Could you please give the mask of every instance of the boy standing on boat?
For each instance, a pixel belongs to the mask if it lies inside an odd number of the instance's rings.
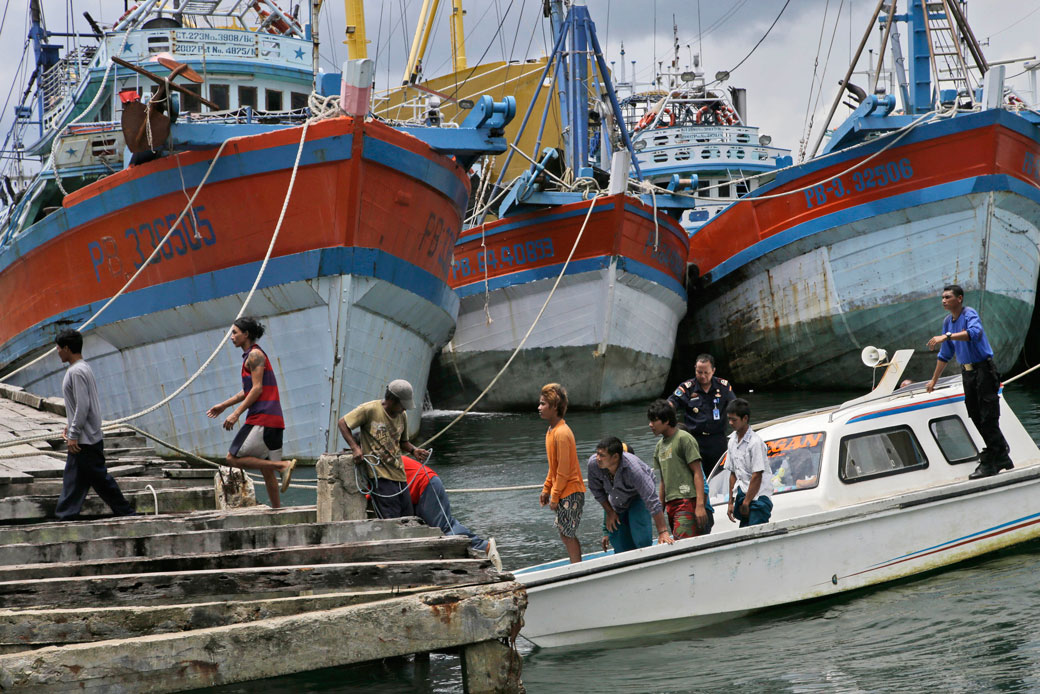
[[[962,368],[962,380],[966,407],[969,417],[982,436],[986,445],[980,455],[980,463],[968,479],[976,479],[994,475],[1005,469],[1013,468],[1013,464],[1008,455],[1009,447],[999,427],[999,398],[1000,376],[992,359],[993,354],[978,314],[973,308],[964,306],[964,292],[961,286],[953,284],[944,287],[942,295],[942,307],[950,313],[943,321],[943,334],[931,338],[927,344],[930,350],[939,349],[935,371],[927,386],[927,391],[932,392],[948,361],[955,355]]]
[[[653,545],[651,517],[656,528],[659,541],[665,544],[673,543],[650,467],[629,451],[619,439],[611,436],[603,439],[598,445],[595,453],[587,462],[589,490],[605,510],[603,548],[607,550],[608,540],[616,554]]]
[[[407,484],[408,479],[402,460],[402,451],[410,454],[423,463],[429,458],[429,451],[414,446],[407,438],[407,417],[405,410],[413,407],[413,388],[407,380],[397,379],[388,384],[382,400],[373,400],[360,405],[339,420],[338,427],[356,461],[366,459],[374,476],[371,498],[380,518],[394,518],[414,515],[414,510]],[[350,431],[360,427],[360,445]]]
[[[585,491],[581,468],[578,459],[574,435],[563,418],[568,404],[566,388],[556,383],[549,383],[541,389],[538,407],[539,416],[550,424],[545,441],[549,469],[539,500],[541,506],[549,505],[556,514],[555,524],[568,554],[571,563],[581,562],[581,548],[577,533],[584,505]]]
[[[710,533],[714,521],[712,508],[708,500],[708,490],[701,462],[701,455],[697,442],[691,434],[677,427],[677,416],[674,408],[667,400],[659,399],[649,405],[647,414],[650,430],[662,439],[657,443],[652,463],[660,478],[659,497],[667,515],[674,539],[682,539]]]
[[[680,428],[692,434],[696,440],[701,454],[704,476],[708,475],[727,449],[725,413],[728,406],[736,397],[728,381],[715,376],[714,358],[709,354],[699,354],[695,363],[695,377],[680,384],[668,400],[683,418]]]
[[[233,322],[230,339],[233,345],[243,350],[241,374],[243,389],[230,398],[210,408],[206,415],[215,419],[229,406],[238,404],[231,414],[227,416],[222,425],[225,430],[232,430],[242,414],[248,410],[246,421],[233,440],[226,458],[226,465],[243,469],[253,469],[261,471],[272,508],[280,508],[280,494],[288,489],[296,460],[281,460],[284,423],[277,384],[272,366],[266,354],[257,343],[266,330],[254,317],[241,317]],[[281,485],[275,476],[277,470],[281,475]]]
[[[117,516],[136,515],[136,511],[124,496],[113,477],[108,473],[105,461],[99,398],[92,369],[82,356],[83,337],[77,330],[65,329],[56,336],[57,353],[61,361],[70,365],[63,378],[62,390],[66,408],[67,424],[63,434],[68,450],[61,493],[54,514],[61,520],[71,520],[77,518],[91,486]]]
[[[771,499],[773,490],[771,469],[768,462],[766,445],[759,435],[750,427],[750,405],[745,399],[737,398],[727,408],[727,421],[734,431],[729,437],[726,462],[723,468],[730,471],[728,517],[732,522],[740,521],[739,527],[768,523],[773,505]]]

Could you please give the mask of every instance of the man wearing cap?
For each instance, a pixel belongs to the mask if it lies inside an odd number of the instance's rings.
[[[356,460],[365,458],[374,480],[371,497],[377,513],[382,519],[414,515],[414,509],[407,487],[407,477],[402,460],[402,450],[422,462],[428,458],[429,452],[414,446],[407,438],[407,417],[404,411],[413,407],[413,390],[410,383],[400,378],[387,385],[383,400],[375,400],[362,404],[340,419],[337,426]],[[360,427],[360,445],[350,431]]]
[[[692,433],[699,447],[705,479],[722,455],[727,452],[726,409],[736,396],[727,380],[715,377],[715,362],[711,354],[700,354],[695,361],[695,377],[680,384],[668,400],[676,410],[680,420],[679,428]]]

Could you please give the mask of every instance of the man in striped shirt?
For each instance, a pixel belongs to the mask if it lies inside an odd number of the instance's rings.
[[[233,345],[243,350],[242,382],[244,389],[223,402],[211,407],[207,413],[208,417],[215,418],[231,405],[238,405],[223,423],[224,430],[232,430],[242,414],[248,410],[245,423],[233,440],[226,458],[226,464],[233,467],[259,470],[263,476],[272,508],[280,508],[280,494],[288,489],[296,459],[281,461],[284,424],[275,375],[269,359],[257,343],[264,333],[265,327],[253,317],[243,317],[236,320],[232,326],[230,339]],[[281,473],[281,485],[275,475],[276,471]]]

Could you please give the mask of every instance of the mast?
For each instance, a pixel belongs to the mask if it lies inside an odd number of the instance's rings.
[[[463,17],[465,13],[462,4],[462,0],[452,0],[451,36],[453,60],[453,72],[457,73],[467,69],[467,64],[465,48],[465,41],[463,27]]]
[[[439,0],[424,0],[420,14],[402,81],[404,85],[412,84],[418,81],[422,72],[422,63],[432,29],[434,17],[439,5]]]
[[[347,46],[349,60],[367,59],[367,42],[363,0],[345,0],[346,38],[344,42]]]
[[[311,0],[310,7],[310,24],[309,31],[312,44],[312,71],[313,75],[312,80],[314,91],[318,91],[319,69],[319,37],[320,15],[323,0]]]

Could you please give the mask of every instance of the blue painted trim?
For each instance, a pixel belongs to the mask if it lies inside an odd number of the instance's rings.
[[[557,277],[564,263],[558,263],[528,270],[523,270],[500,276],[488,278],[487,290],[492,291]],[[656,283],[677,294],[684,301],[688,300],[686,292],[680,283],[670,276],[654,268],[627,257],[620,256],[618,266],[622,270]],[[612,256],[605,255],[591,258],[572,261],[567,268],[566,276],[601,270],[609,266]],[[463,298],[485,292],[484,280],[478,279],[455,290],[459,297]]]
[[[974,193],[1008,191],[1031,199],[1040,204],[1040,190],[1008,175],[1002,174],[969,178],[942,184],[876,200],[812,219],[775,234],[742,250],[710,270],[712,281],[717,281],[747,264],[791,243],[837,227],[895,211],[963,196]],[[712,222],[708,222],[693,233],[692,242],[696,244],[697,236]]]
[[[459,299],[447,284],[425,270],[380,249],[349,247],[333,247],[312,250],[287,256],[272,258],[258,287],[260,289],[327,276],[353,275],[384,280],[404,289],[430,302],[451,315],[455,315]],[[218,299],[248,291],[259,271],[260,261],[250,263],[143,288],[123,295],[99,319],[95,325],[101,326],[174,308]],[[0,363],[7,363],[53,339],[54,323],[80,324],[104,305],[106,299],[77,307],[52,316],[24,331],[0,348]]]
[[[439,191],[454,202],[460,212],[465,211],[469,196],[469,189],[453,172],[433,159],[409,151],[377,138],[366,137],[363,143],[362,158],[396,170],[420,180]]]
[[[976,129],[997,125],[1019,133],[1034,141],[1040,142],[1040,136],[1035,126],[1026,119],[1001,109],[994,109],[940,120],[919,126],[903,137],[892,151],[896,152],[905,145],[923,142]],[[820,156],[805,163],[780,170],[773,181],[750,192],[746,199],[769,194],[779,187],[833,165],[868,156],[888,145],[897,136],[893,135]],[[802,183],[816,182],[814,178]]]
[[[580,216],[588,215],[588,208],[571,210],[572,211],[554,213],[541,216],[535,216],[529,219],[512,222],[503,225],[493,231],[484,233],[485,238],[491,237],[528,226]],[[593,215],[612,210],[614,206],[614,202],[604,202],[594,205]],[[480,233],[461,236],[455,246],[482,238]]]
[[[941,406],[952,404],[964,401],[964,395],[948,397],[922,403],[889,409],[857,416],[852,418],[847,421],[848,424],[896,415]]]

